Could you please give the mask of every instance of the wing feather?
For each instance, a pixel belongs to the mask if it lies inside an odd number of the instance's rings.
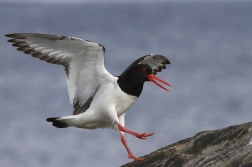
[[[62,65],[65,67],[70,103],[74,104],[74,114],[78,114],[84,112],[89,106],[97,90],[104,80],[112,75],[105,69],[104,65],[104,61],[105,49],[102,45],[86,40],[78,39],[80,38],[62,36],[45,34],[23,33],[16,34],[9,34],[5,36],[12,38],[8,42],[14,43],[11,45],[18,48],[16,49],[44,61],[54,64]]]
[[[165,57],[161,55],[155,54],[152,54],[148,55],[141,57],[133,62],[121,75],[122,77],[126,71],[133,66],[137,64],[145,64],[149,65],[152,69],[152,73],[155,74],[158,72],[161,72],[162,69],[166,69],[165,63],[166,64],[170,64],[170,61]]]

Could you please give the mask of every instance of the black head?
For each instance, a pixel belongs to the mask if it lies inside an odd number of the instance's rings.
[[[142,82],[142,83],[146,81],[149,81],[148,78],[149,75],[152,74],[152,69],[149,65],[145,64],[138,64],[134,66],[133,66],[128,69],[122,74],[121,73],[121,77],[131,78],[131,80],[136,80],[138,82]]]
[[[155,79],[169,86],[171,86],[171,85],[155,76],[152,69],[149,65],[145,64],[137,64],[135,65],[130,67],[120,75],[118,81],[117,81],[120,87],[125,93],[139,97],[142,91],[143,87],[145,81],[151,81],[153,82],[162,88],[166,90],[168,90],[154,80]]]

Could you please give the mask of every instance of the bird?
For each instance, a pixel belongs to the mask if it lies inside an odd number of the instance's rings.
[[[73,111],[72,115],[60,117],[55,117],[47,118],[46,121],[52,123],[52,125],[58,128],[62,128],[73,127],[86,129],[109,128],[113,129],[119,132],[122,143],[127,151],[128,157],[136,161],[143,161],[143,158],[137,158],[131,151],[127,143],[124,133],[130,134],[140,139],[145,139],[155,133],[138,133],[128,129],[125,126],[125,113],[136,101],[142,92],[144,83],[149,80],[168,92],[169,91],[165,86],[173,87],[172,85],[156,76],[156,73],[166,68],[166,64],[170,64],[170,62],[165,56],[157,54],[149,54],[141,57],[134,61],[129,67],[124,70],[120,76],[114,76],[107,71],[104,64],[105,48],[103,45],[87,40],[80,39],[80,38],[56,35],[32,33],[14,33],[5,35],[11,39],[7,41],[13,43],[12,46],[17,47],[18,50],[46,62],[63,66],[66,74],[67,85],[70,103],[73,104]]]

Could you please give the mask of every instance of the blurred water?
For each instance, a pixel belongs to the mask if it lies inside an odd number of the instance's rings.
[[[60,166],[64,167],[71,166],[119,166],[130,161],[117,133],[108,129],[91,131],[71,128],[65,129],[58,129],[53,127],[44,120],[48,117],[68,115],[72,113],[72,107],[69,103],[63,67],[45,63],[15,50],[3,35],[10,33],[25,32],[44,33],[73,36],[97,42],[103,44],[106,49],[106,67],[113,75],[118,75],[133,61],[141,56],[152,53],[164,54],[171,62],[167,69],[157,75],[172,84],[171,92],[167,93],[151,83],[146,83],[143,93],[135,105],[130,108],[126,115],[126,127],[139,132],[148,132],[155,131],[154,136],[142,141],[126,134],[128,144],[136,156],[145,155],[161,147],[191,136],[203,130],[210,130],[251,121],[252,71],[252,37],[252,2],[227,2],[153,3],[69,4],[62,5],[50,4],[0,4],[0,20],[1,24],[0,35],[0,108],[1,113],[0,122],[0,166],[46,166],[50,167]]]

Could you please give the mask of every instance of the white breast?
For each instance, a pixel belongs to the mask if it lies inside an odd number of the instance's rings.
[[[116,99],[115,108],[118,117],[124,113],[134,104],[137,99],[137,97],[135,96],[129,95],[122,91],[118,85],[117,88],[115,90],[115,95]]]
[[[108,83],[105,84],[100,87],[90,107],[91,111],[93,109],[97,110],[97,109],[101,110],[105,109],[112,108],[117,112],[117,115],[118,117],[127,111],[134,103],[137,99],[137,97],[135,96],[129,95],[122,91],[118,84],[117,83],[117,78],[118,80],[117,76],[112,82]],[[103,111],[95,111],[98,112],[105,112]]]

